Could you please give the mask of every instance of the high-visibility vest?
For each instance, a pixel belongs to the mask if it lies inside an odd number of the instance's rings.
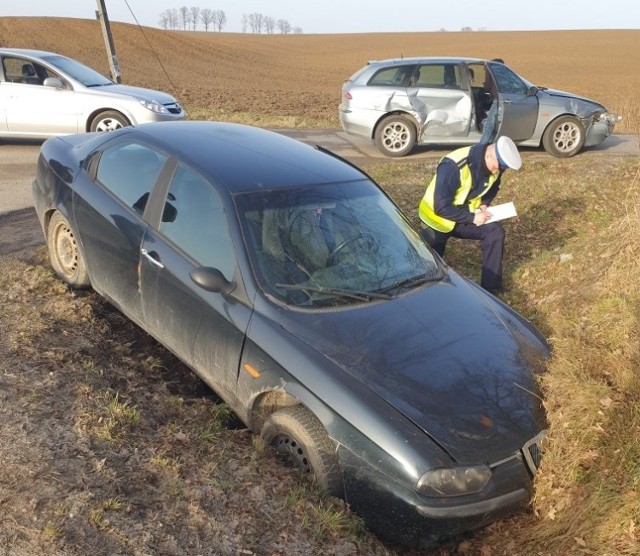
[[[471,169],[468,163],[468,155],[471,147],[463,147],[443,157],[453,160],[458,166],[460,173],[460,185],[454,194],[453,205],[461,207],[466,204],[470,212],[474,212],[482,205],[482,197],[487,193],[498,178],[499,174],[489,176],[481,193],[471,199],[466,199],[473,186]],[[437,174],[432,179],[419,205],[419,218],[426,224],[436,230],[445,233],[451,232],[457,223],[437,215],[434,208],[434,198]]]

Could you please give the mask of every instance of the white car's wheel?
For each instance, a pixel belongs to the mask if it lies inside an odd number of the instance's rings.
[[[130,125],[130,123],[124,115],[116,111],[105,111],[100,113],[92,120],[90,128],[92,132],[104,132],[113,131]]]
[[[578,119],[573,116],[562,116],[550,123],[543,135],[543,145],[545,150],[550,154],[556,157],[563,158],[574,156],[582,149],[585,141],[585,133],[583,125]]]
[[[407,118],[403,116],[390,116],[383,120],[376,129],[374,138],[376,146],[384,154],[391,157],[401,157],[406,155],[414,148],[416,141],[416,129],[414,124]]]

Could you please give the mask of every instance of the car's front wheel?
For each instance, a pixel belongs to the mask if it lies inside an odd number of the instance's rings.
[[[85,288],[91,285],[85,262],[79,247],[77,235],[65,217],[59,212],[55,212],[49,222],[47,232],[47,243],[51,264],[57,275],[66,283],[75,288]]]
[[[549,124],[543,135],[543,145],[545,150],[550,154],[556,157],[565,158],[573,156],[581,150],[585,141],[585,132],[582,124],[576,117],[567,115],[558,118]]]
[[[417,133],[415,126],[407,117],[396,115],[385,118],[376,129],[374,137],[375,143],[378,149],[384,154],[391,157],[402,157],[409,153],[415,146]]]
[[[261,435],[267,444],[273,447],[278,457],[287,464],[293,466],[314,480],[322,490],[333,496],[343,496],[342,479],[334,445],[326,433],[321,423],[312,413],[302,406],[293,406],[276,411],[267,419],[262,428]]]
[[[119,112],[110,110],[99,113],[92,121],[89,129],[93,132],[104,132],[113,131],[131,125],[127,118]]]

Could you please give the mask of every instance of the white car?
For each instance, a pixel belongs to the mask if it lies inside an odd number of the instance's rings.
[[[61,55],[44,51],[4,48],[0,48],[0,137],[10,137],[45,138],[53,136],[99,131],[110,131],[123,127],[147,122],[184,120],[185,112],[175,98],[164,92],[118,84],[79,62]]]
[[[489,120],[492,103],[497,111],[494,127],[496,135],[506,135],[522,146],[542,147],[555,157],[569,157],[588,147],[598,146],[610,135],[621,116],[610,112],[600,103],[570,93],[533,85],[498,60],[444,57],[440,58],[408,58],[370,62],[344,82],[339,115],[342,126],[347,133],[373,140],[381,152],[388,156],[399,157],[408,154],[417,144],[464,145],[477,143],[482,139],[485,122]]]

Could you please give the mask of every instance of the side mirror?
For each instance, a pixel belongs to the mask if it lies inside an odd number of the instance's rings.
[[[236,283],[228,281],[220,271],[219,269],[208,267],[200,267],[190,271],[190,276],[193,282],[203,289],[215,293],[220,293],[226,295],[232,293],[236,287]]]
[[[527,96],[535,96],[539,90],[539,88],[535,86],[531,86],[528,90],[527,92]]]
[[[65,87],[64,86],[62,82],[59,78],[55,77],[49,77],[44,80],[43,85],[45,86],[54,88],[58,89],[62,89]]]

